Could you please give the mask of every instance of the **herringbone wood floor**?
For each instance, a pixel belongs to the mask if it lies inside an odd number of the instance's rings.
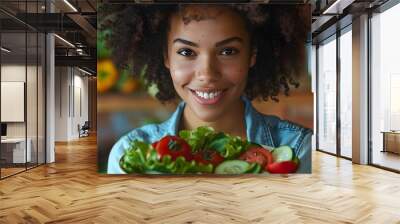
[[[92,137],[67,144],[58,144],[56,148],[56,163],[40,167],[4,180],[0,181],[0,223],[174,223],[308,223],[400,223],[400,175],[368,166],[352,165],[351,162],[318,152],[313,153],[313,174],[284,176],[219,178],[205,177],[164,177],[154,178],[148,177],[114,176],[99,175],[96,171],[96,139]]]

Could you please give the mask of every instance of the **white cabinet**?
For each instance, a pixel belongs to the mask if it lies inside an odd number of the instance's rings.
[[[6,139],[2,139],[1,142],[2,145],[13,148],[12,149],[12,158],[13,156],[12,162],[15,163],[20,163],[31,162],[32,160],[32,155],[31,150],[32,146],[32,142],[30,138],[29,137],[25,143],[25,138],[8,138]],[[25,144],[27,143],[26,152],[25,149]]]

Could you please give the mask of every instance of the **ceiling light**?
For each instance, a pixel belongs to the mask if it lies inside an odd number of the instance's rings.
[[[73,11],[78,12],[78,10],[69,2],[67,1],[69,0],[63,0],[65,4],[67,4]]]
[[[346,8],[354,2],[356,0],[337,0],[331,4],[328,8],[324,10],[322,14],[326,15],[327,14],[342,14],[344,9]]]
[[[89,72],[78,67],[78,71],[79,70],[84,73],[90,76],[94,75],[93,74]]]
[[[1,51],[3,51],[7,53],[10,53],[12,51],[4,47],[1,47]]]
[[[65,39],[60,36],[56,34],[53,35],[65,43],[73,48],[75,48],[75,45],[74,45]]]

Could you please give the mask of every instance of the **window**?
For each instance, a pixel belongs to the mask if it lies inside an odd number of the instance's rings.
[[[345,157],[352,158],[352,37],[351,26],[350,26],[343,31],[340,37],[340,123],[340,154]]]
[[[0,25],[0,81],[1,99],[0,108],[1,114],[18,115],[8,117],[18,117],[15,119],[8,119],[4,115],[1,119],[0,123],[7,126],[7,133],[3,136],[0,146],[0,179],[4,178],[37,166],[41,164],[45,163],[45,62],[46,55],[45,50],[45,34],[34,28],[28,26],[14,17],[3,12],[0,12],[0,16],[4,20]],[[41,5],[45,3],[44,1],[25,2],[19,1],[18,5],[21,15],[24,13],[39,13]],[[7,105],[4,99],[10,98],[10,95],[15,96],[16,101],[9,100]],[[8,105],[14,104],[18,104],[17,110],[12,110]],[[16,5],[11,1],[3,4]]]
[[[400,71],[399,55],[400,49],[400,31],[398,28],[398,23],[400,20],[400,3],[381,13],[373,15],[371,19],[371,102],[371,116],[372,158],[372,164],[379,165],[393,169],[400,170],[400,155],[395,153],[400,153],[400,132],[394,132],[400,130]]]
[[[318,51],[318,93],[317,91],[318,99],[318,149],[332,153],[336,153],[336,83],[336,36],[333,36],[319,46]]]

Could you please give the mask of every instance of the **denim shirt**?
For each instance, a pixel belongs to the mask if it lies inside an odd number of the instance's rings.
[[[245,114],[244,119],[246,126],[246,133],[248,141],[268,146],[270,149],[276,147],[283,145],[287,145],[291,147],[300,160],[300,165],[296,173],[311,173],[311,142],[312,130],[300,126],[285,120],[282,120],[275,116],[261,114],[254,108],[249,100],[244,96],[240,97],[244,101],[245,107]],[[186,103],[182,101],[178,106],[176,110],[169,119],[160,124],[150,124],[134,129],[119,139],[117,143],[113,147],[109,155],[108,164],[108,174],[122,174],[126,173],[119,167],[119,161],[127,148],[129,148],[129,143],[135,139],[151,143],[157,141],[167,135],[178,135],[179,123]]]

